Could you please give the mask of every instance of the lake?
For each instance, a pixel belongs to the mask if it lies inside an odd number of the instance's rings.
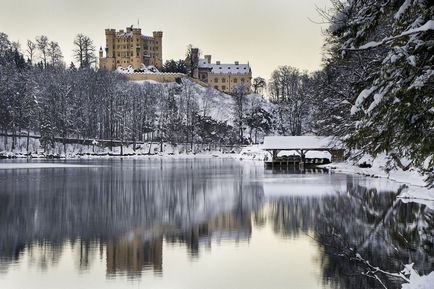
[[[215,158],[211,159],[119,159],[60,161],[1,161],[0,172],[0,289],[50,288],[322,288],[383,288],[378,281],[362,274],[366,269],[366,263],[353,257],[359,256],[384,270],[398,272],[411,262],[421,275],[434,271],[434,211],[425,205],[414,203],[405,203],[396,197],[405,186],[387,180],[332,173],[320,169],[295,172],[265,170],[262,163]],[[401,281],[378,274],[388,288],[400,288]]]

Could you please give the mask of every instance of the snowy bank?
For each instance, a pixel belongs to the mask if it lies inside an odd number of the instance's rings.
[[[262,150],[262,145],[251,145],[253,146],[244,147],[239,154],[235,156],[237,158],[241,160],[245,159],[248,160],[263,161],[271,158],[271,154],[266,151]]]
[[[26,162],[18,163],[4,163],[0,162],[0,170],[21,169],[36,169],[57,168],[80,168],[99,167],[101,166],[89,165],[74,164],[56,163],[24,163]]]
[[[398,197],[404,202],[415,202],[424,204],[433,209],[434,209],[434,189],[429,189],[425,187],[425,177],[415,169],[411,168],[406,171],[398,168],[390,171],[386,171],[386,165],[387,159],[385,154],[381,154],[377,158],[365,157],[356,162],[350,161],[339,163],[334,163],[320,166],[320,167],[330,169],[336,172],[352,174],[357,174],[369,177],[378,178],[386,178],[399,184],[407,186]]]
[[[402,289],[430,289],[434,288],[434,271],[427,275],[421,276],[413,269],[413,264],[408,264],[402,272],[406,275],[410,275],[408,279],[408,282],[402,285]]]

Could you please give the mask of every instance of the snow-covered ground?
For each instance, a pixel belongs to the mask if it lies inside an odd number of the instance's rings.
[[[0,162],[0,170],[9,169],[34,169],[55,168],[74,168],[93,167],[97,167],[99,166],[85,165],[74,164],[58,163],[40,163],[36,162],[28,163],[6,163]]]
[[[434,287],[434,271],[427,275],[420,276],[413,268],[413,264],[409,264],[405,266],[405,268],[402,273],[409,275],[408,282],[407,282],[402,285],[402,289],[433,289]]]
[[[387,161],[386,156],[383,154],[374,159],[366,156],[357,162],[348,161],[339,163],[333,163],[326,165],[322,165],[321,167],[330,169],[336,172],[353,174],[357,174],[369,177],[378,178],[386,178],[393,181],[398,184],[407,186],[398,197],[404,202],[415,202],[424,204],[433,209],[434,209],[434,189],[429,189],[425,187],[425,176],[420,173],[415,169],[410,168],[409,170],[405,171],[399,169],[395,169],[388,172],[385,170]],[[372,166],[369,168],[362,168],[358,166],[362,163]]]

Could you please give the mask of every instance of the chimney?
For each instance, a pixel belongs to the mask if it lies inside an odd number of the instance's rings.
[[[206,55],[204,56],[208,63],[211,64],[211,55]]]
[[[216,64],[219,65],[222,63],[220,61],[216,61]]]
[[[239,65],[239,61],[235,61],[235,65]]]

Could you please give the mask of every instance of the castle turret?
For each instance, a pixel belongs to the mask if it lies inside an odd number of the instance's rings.
[[[211,64],[211,60],[212,56],[210,55],[205,55],[204,57],[207,61],[210,65]]]
[[[159,69],[161,69],[163,65],[162,50],[162,44],[163,32],[161,31],[155,31],[153,32],[154,44],[157,48],[157,53],[155,59],[155,66]]]

